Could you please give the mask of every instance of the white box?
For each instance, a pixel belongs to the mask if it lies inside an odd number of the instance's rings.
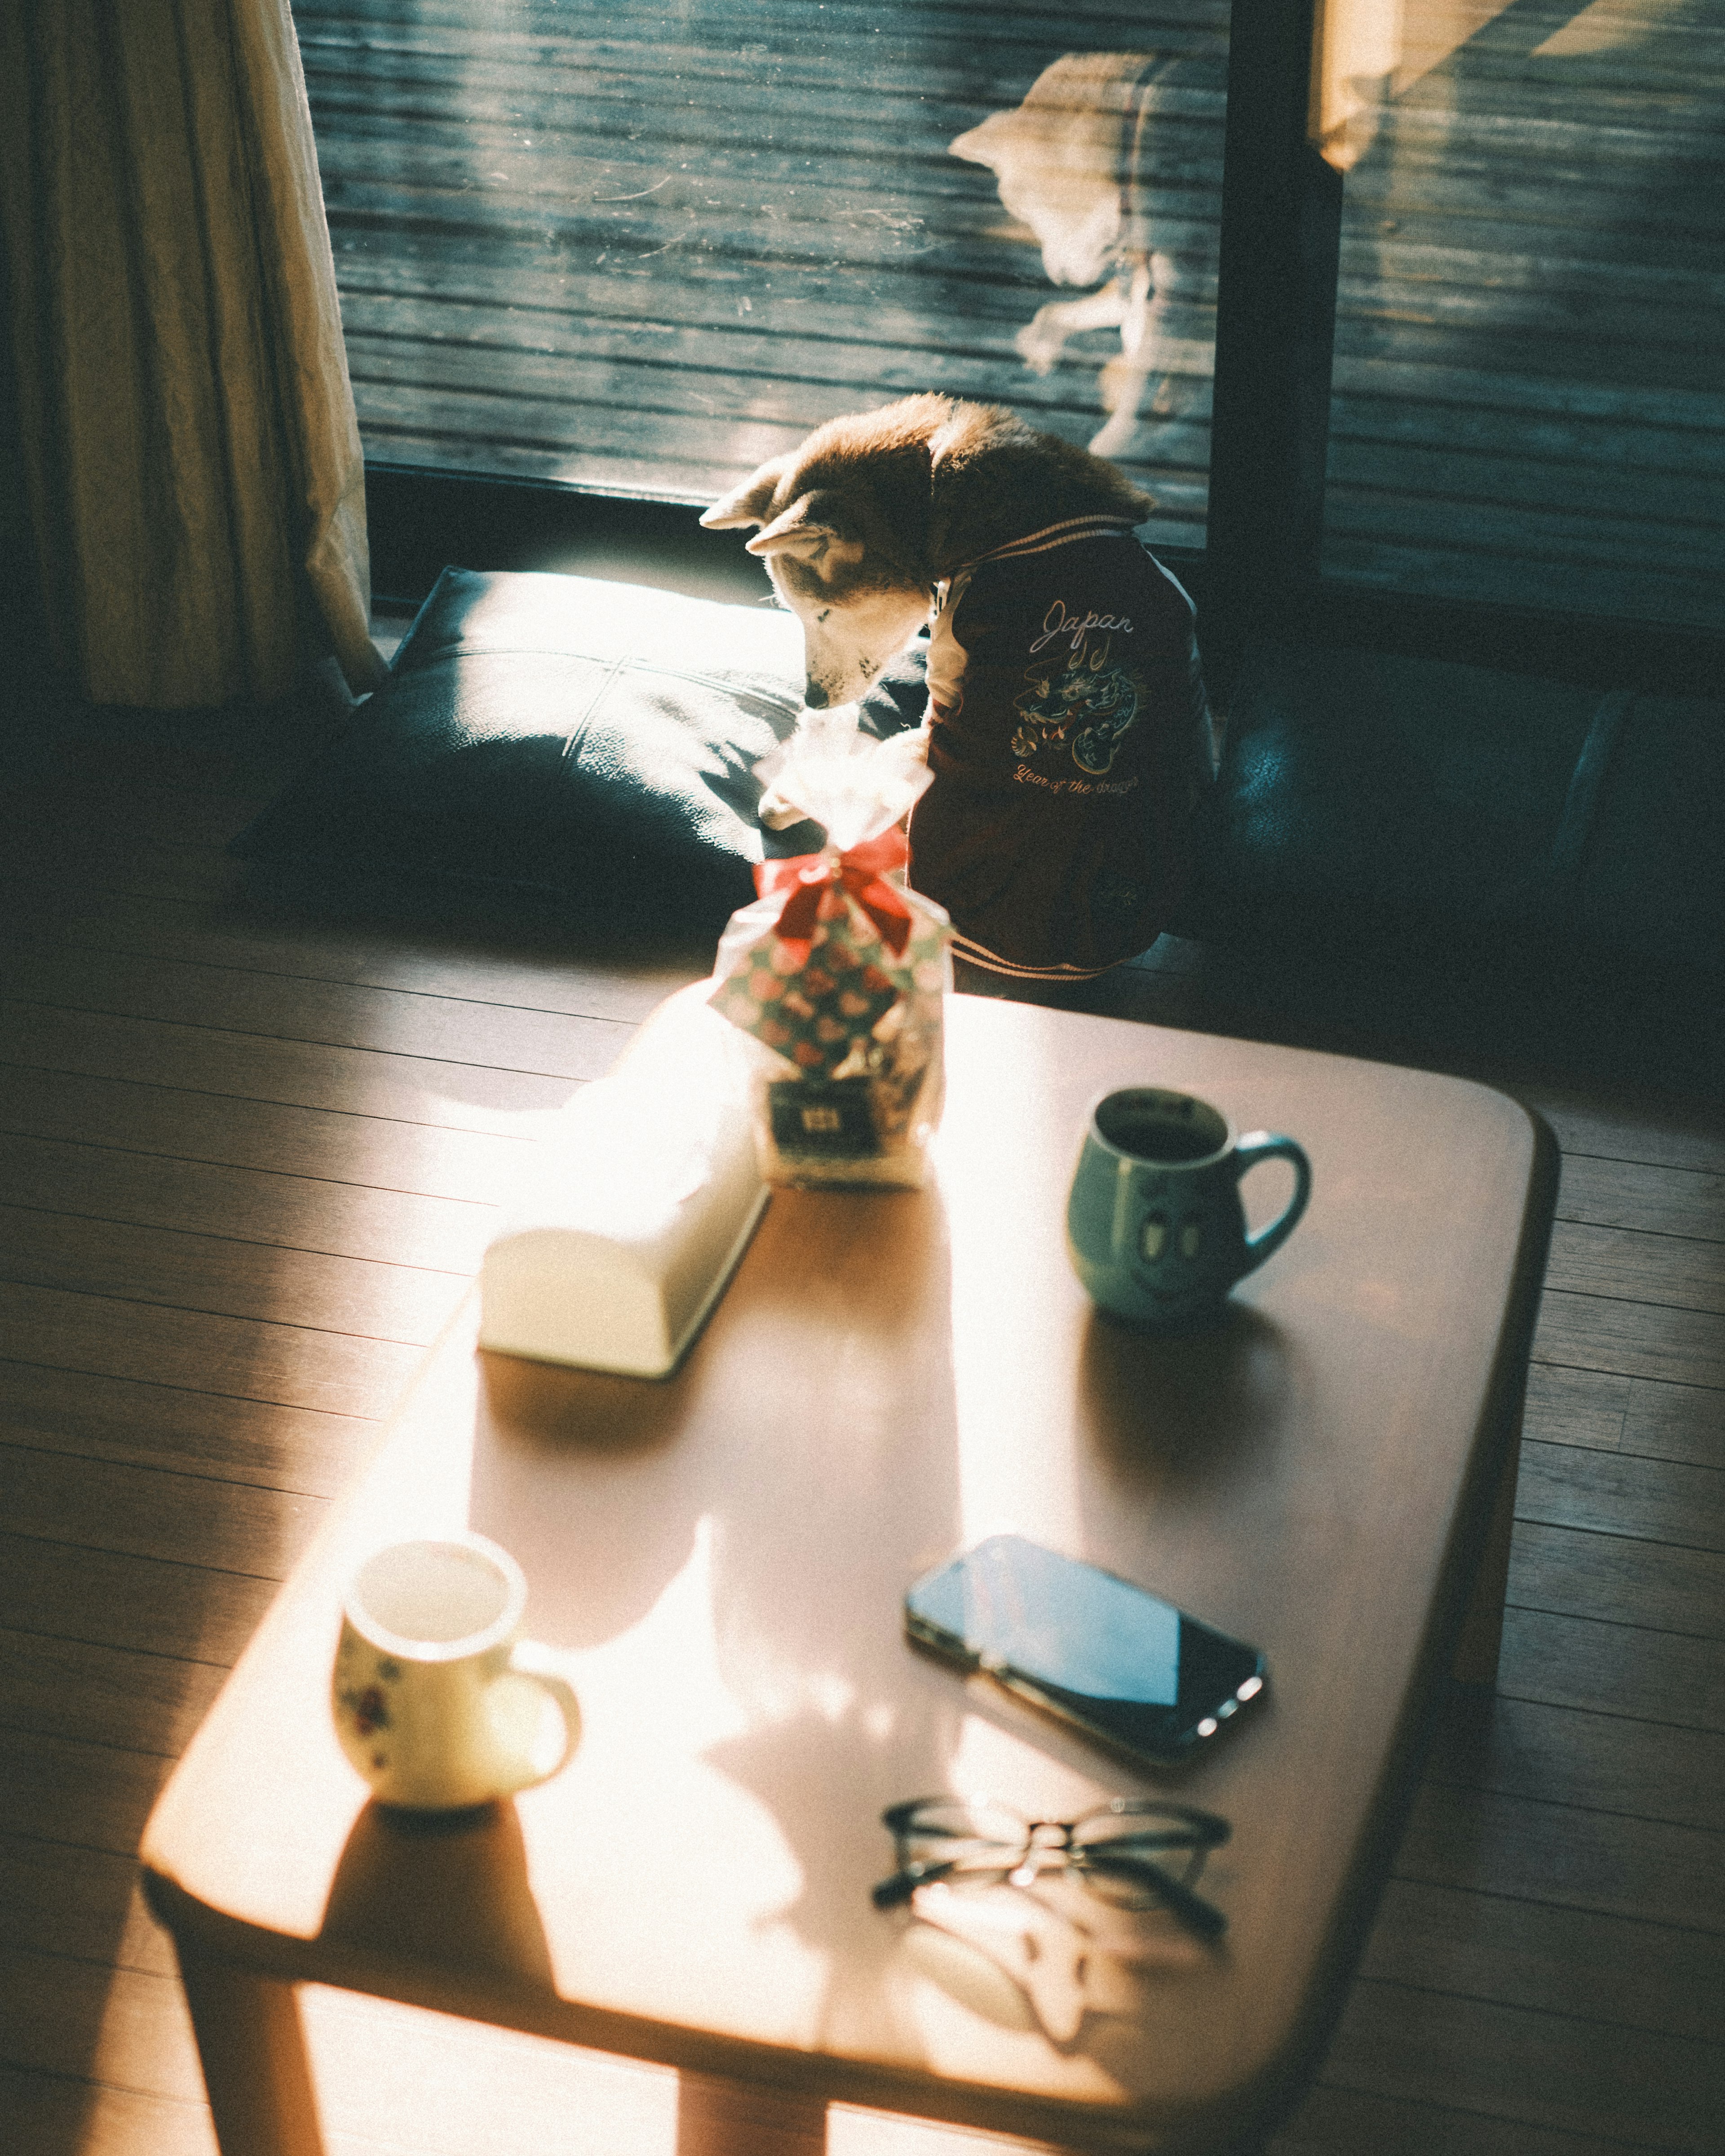
[[[649,1019],[613,1071],[575,1095],[536,1147],[481,1265],[481,1348],[624,1374],[662,1377],[674,1369],[739,1262],[769,1194],[757,1167],[748,1106],[730,1024],[707,1007],[708,982],[676,993]]]

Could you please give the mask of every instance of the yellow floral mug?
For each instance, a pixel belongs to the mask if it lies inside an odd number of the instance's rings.
[[[560,1769],[578,1742],[582,1719],[575,1694],[547,1648],[518,1637],[527,1590],[521,1568],[504,1549],[475,1533],[392,1544],[362,1564],[347,1594],[332,1684],[332,1714],[343,1751],[382,1803],[432,1811],[466,1808],[536,1785]]]

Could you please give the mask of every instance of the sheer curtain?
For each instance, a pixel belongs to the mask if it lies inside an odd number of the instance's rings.
[[[333,652],[354,689],[371,686],[383,668],[367,633],[369,588],[362,465],[305,89],[288,0],[0,0],[0,198],[16,381],[18,465],[49,635],[61,665],[90,701],[167,708],[280,695],[305,660]]]

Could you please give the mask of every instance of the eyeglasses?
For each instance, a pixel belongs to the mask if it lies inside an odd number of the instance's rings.
[[[875,1907],[887,1909],[907,1903],[920,1887],[942,1881],[978,1884],[1002,1880],[1017,1888],[1029,1887],[1044,1869],[1066,1869],[1115,1906],[1132,1909],[1163,1907],[1204,1939],[1219,1938],[1228,1920],[1192,1889],[1209,1850],[1227,1840],[1232,1830],[1225,1819],[1195,1808],[1154,1799],[1119,1798],[1071,1821],[1032,1820],[998,1803],[928,1797],[892,1805],[880,1815],[896,1844],[900,1869],[871,1890]]]

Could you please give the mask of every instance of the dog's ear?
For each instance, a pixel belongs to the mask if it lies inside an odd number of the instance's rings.
[[[733,528],[762,523],[770,511],[773,494],[785,468],[784,460],[778,458],[762,465],[751,477],[712,505],[698,520],[706,528]]]
[[[865,543],[841,530],[838,503],[829,490],[819,490],[803,495],[746,544],[747,552],[762,557],[788,554],[805,562],[827,578],[839,567],[851,566],[862,558]]]
[[[1018,111],[993,113],[977,126],[957,136],[948,146],[948,154],[957,158],[998,169],[1011,154],[1013,139],[1018,132]]]

